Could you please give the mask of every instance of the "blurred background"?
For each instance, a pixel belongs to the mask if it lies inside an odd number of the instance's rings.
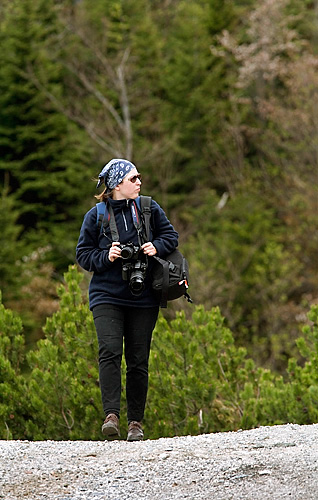
[[[256,363],[278,372],[284,371],[288,357],[295,355],[295,342],[310,306],[318,302],[318,2],[307,0],[43,0],[1,0],[0,11],[0,155],[1,205],[0,285],[4,305],[16,311],[23,319],[26,342],[29,349],[43,336],[42,327],[58,307],[57,287],[69,265],[75,263],[75,249],[83,216],[95,203],[95,179],[105,163],[115,156],[133,160],[143,177],[142,193],[153,196],[164,209],[180,235],[180,247],[190,263],[190,293],[196,304],[208,309],[218,305],[238,344],[245,347]],[[193,307],[180,299],[163,313],[168,319],[181,307],[189,317]],[[85,300],[90,276],[86,274],[81,286]]]

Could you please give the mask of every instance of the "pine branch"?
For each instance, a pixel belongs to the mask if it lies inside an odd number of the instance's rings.
[[[93,141],[101,147],[105,151],[113,156],[120,156],[121,152],[106,141],[96,133],[94,125],[90,122],[88,122],[85,118],[73,113],[68,107],[51,92],[48,89],[39,79],[35,74],[32,68],[29,65],[28,71],[23,73],[23,75],[26,80],[31,80],[32,82],[38,90],[42,91],[45,96],[49,99],[56,109],[67,117],[68,119],[84,128]]]

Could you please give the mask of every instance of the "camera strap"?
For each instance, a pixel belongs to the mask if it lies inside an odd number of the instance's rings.
[[[131,204],[131,211],[133,223],[136,229],[138,237],[138,242],[140,247],[144,243],[143,232],[143,225],[139,217],[137,207],[134,200]],[[109,219],[108,221],[112,239],[113,242],[120,241],[114,213],[112,206],[108,202],[107,208],[109,215]]]
[[[116,223],[113,209],[110,204],[106,204],[108,205],[107,207],[109,215],[109,221],[108,221],[112,239],[113,242],[118,242],[120,241],[117,227]]]
[[[132,215],[133,223],[136,229],[138,237],[138,242],[140,247],[144,242],[143,233],[143,226],[141,222],[138,214],[137,207],[135,202],[134,200],[131,204],[131,211]]]

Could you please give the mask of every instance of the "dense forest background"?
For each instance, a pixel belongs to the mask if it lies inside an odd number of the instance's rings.
[[[95,179],[105,163],[113,157],[124,157],[132,160],[143,175],[143,194],[151,194],[162,206],[180,234],[180,247],[189,260],[191,275],[190,291],[195,303],[207,309],[218,306],[238,345],[245,347],[257,365],[282,373],[290,356],[302,357],[297,353],[295,342],[310,306],[318,302],[318,112],[318,0],[76,0],[2,0],[0,8],[0,135],[1,219],[0,280],[4,304],[22,317],[27,349],[31,350],[43,335],[45,320],[60,308],[57,287],[69,265],[73,263],[78,234],[84,214],[94,203]],[[168,321],[182,308],[189,319],[194,308],[181,299],[170,305],[165,317]],[[85,273],[80,285],[85,303],[90,276]]]

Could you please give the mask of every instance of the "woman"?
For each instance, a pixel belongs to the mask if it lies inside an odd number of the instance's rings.
[[[89,300],[94,319],[99,345],[99,375],[102,400],[105,420],[101,430],[107,438],[113,439],[120,436],[119,427],[121,387],[121,363],[124,343],[127,369],[126,380],[126,391],[128,430],[127,441],[143,440],[142,420],[144,413],[148,387],[148,363],[152,333],[158,316],[159,303],[152,293],[150,277],[152,265],[152,256],[164,257],[173,251],[178,245],[178,234],[170,223],[161,207],[152,199],[149,242],[144,240],[136,222],[140,217],[137,200],[141,186],[141,176],[133,163],[124,159],[113,159],[103,169],[99,175],[98,187],[104,183],[106,189],[96,198],[107,203],[109,223],[102,231],[98,226],[96,205],[85,215],[76,251],[77,260],[81,267],[93,273],[89,289]],[[114,227],[118,234],[118,238],[114,238]],[[136,274],[138,278],[136,287],[134,280]]]

